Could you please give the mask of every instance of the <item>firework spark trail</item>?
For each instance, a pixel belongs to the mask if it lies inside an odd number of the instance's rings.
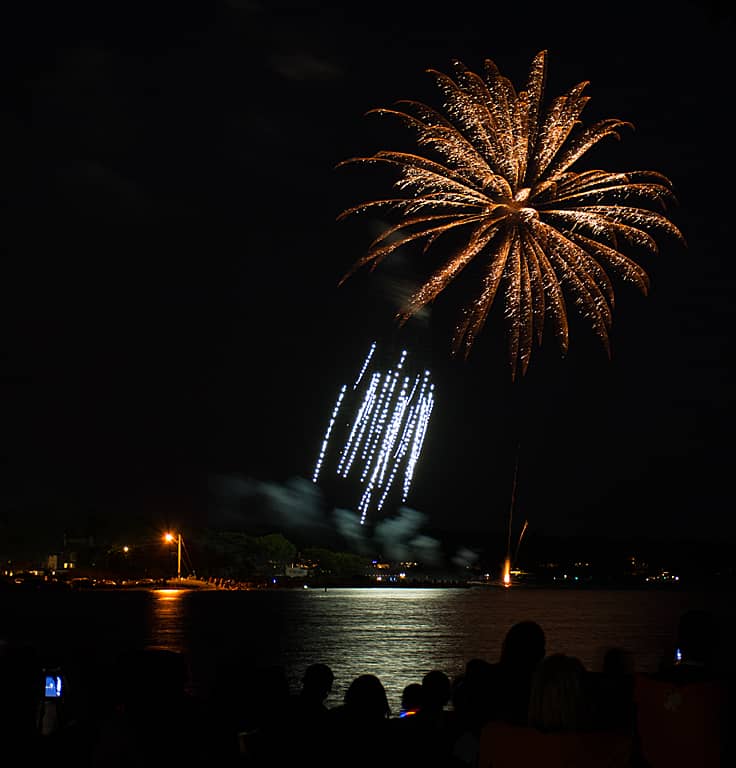
[[[516,549],[514,555],[513,562],[517,562],[516,561],[521,543],[528,526],[528,520],[525,520],[517,542]]]
[[[360,382],[376,349],[376,344],[377,343],[373,342],[366,357],[356,380],[353,386],[354,391],[356,389]]]
[[[335,406],[332,413],[320,450],[313,474],[313,482],[317,481],[324,458],[325,453],[331,432],[334,425],[343,399],[346,391],[346,384],[341,389]]]
[[[364,414],[369,413],[373,406],[375,399],[375,392],[380,378],[380,374],[374,374],[371,378],[370,386],[354,422],[348,441],[343,449],[338,467],[338,473],[345,477],[347,477],[359,446],[367,423],[364,419]],[[343,468],[344,461],[354,440],[356,429],[358,432],[358,436],[350,455],[347,466]]]
[[[400,494],[403,504],[407,500],[417,463],[420,456],[434,402],[434,386],[430,381],[430,371],[412,376],[401,374],[408,354],[404,349],[395,367],[384,373],[376,370],[368,371],[376,346],[374,341],[353,387],[354,391],[367,373],[368,378],[362,392],[358,392],[359,402],[354,418],[343,420],[347,434],[339,452],[336,473],[343,478],[348,478],[358,456],[360,465],[359,480],[364,487],[357,506],[362,525],[373,506],[377,513],[384,507],[398,473],[403,470],[404,476]],[[317,483],[329,450],[329,444],[348,386],[343,384],[322,442],[312,479]]]
[[[420,454],[434,402],[433,394],[434,385],[430,385],[429,390],[429,395],[424,395],[425,385],[428,381],[428,376],[429,372],[426,372],[425,377],[420,395],[418,421],[405,477],[404,490],[404,495],[402,501],[406,501],[418,459]]]
[[[369,457],[360,480],[364,481],[368,473],[379,442],[383,433],[387,414],[391,401],[395,387],[397,376],[388,371],[384,380],[384,386],[382,391],[381,400],[377,408],[372,421],[370,431],[372,438],[367,444],[363,456],[364,459]]]

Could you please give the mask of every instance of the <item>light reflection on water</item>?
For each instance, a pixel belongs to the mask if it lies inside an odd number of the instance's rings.
[[[463,649],[468,647],[474,627],[463,619],[458,610],[468,591],[461,589],[415,589],[398,588],[330,590],[326,592],[311,591],[295,609],[295,621],[290,625],[284,650],[284,656],[289,667],[303,667],[307,658],[327,659],[336,676],[329,706],[339,703],[350,682],[357,674],[370,673],[377,675],[386,688],[392,710],[398,710],[402,688],[410,682],[420,682],[424,674],[432,669],[441,669],[452,677],[461,671],[465,661]]]
[[[187,591],[182,589],[159,589],[153,591],[153,601],[149,633],[149,637],[146,643],[146,648],[172,650],[178,652],[183,652],[187,651],[185,634],[186,620],[186,606],[183,597]]]
[[[361,673],[376,673],[386,688],[392,710],[397,712],[404,685],[419,681],[430,669],[440,669],[453,678],[471,657],[497,661],[504,635],[512,624],[529,618],[538,621],[546,633],[548,653],[563,652],[578,656],[589,669],[599,669],[604,649],[616,645],[632,651],[639,671],[652,671],[670,651],[680,613],[691,606],[718,609],[718,597],[686,592],[516,589],[386,588],[304,589],[243,592],[168,590],[153,591],[147,631],[147,646],[184,652],[190,660],[194,686],[205,694],[215,674],[222,669],[233,671],[243,666],[284,665],[293,691],[298,689],[303,670],[316,660],[330,664],[336,679],[327,706],[339,705],[351,680]]]

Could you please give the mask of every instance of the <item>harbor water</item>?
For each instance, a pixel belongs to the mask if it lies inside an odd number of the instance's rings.
[[[182,652],[188,660],[193,691],[208,696],[216,677],[231,674],[234,686],[243,670],[259,666],[283,665],[293,691],[298,689],[301,674],[311,662],[326,662],[336,675],[328,706],[339,704],[350,681],[361,673],[377,674],[386,688],[392,710],[397,711],[403,686],[438,668],[454,678],[471,657],[497,661],[504,635],[513,623],[532,618],[545,630],[548,653],[563,652],[578,656],[588,669],[599,670],[604,650],[616,646],[631,651],[638,671],[651,671],[672,654],[679,615],[690,607],[711,609],[724,625],[732,621],[732,595],[716,591],[604,590],[453,588],[403,588],[283,589],[248,591],[159,590],[95,590],[53,594],[4,592],[0,640],[35,646],[44,662],[64,667],[69,679],[97,676],[113,668],[116,657],[126,649],[136,647],[164,648]]]

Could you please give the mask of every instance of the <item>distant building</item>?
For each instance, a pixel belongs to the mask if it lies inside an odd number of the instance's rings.
[[[627,559],[627,564],[625,568],[625,574],[632,577],[636,577],[645,578],[649,573],[649,564],[643,560],[634,555],[630,555]]]
[[[284,576],[291,578],[301,578],[309,576],[309,569],[305,567],[292,565],[290,566],[286,566],[284,572]]]
[[[94,535],[75,535],[64,532],[62,550],[50,554],[47,559],[47,568],[52,571],[64,571],[84,567],[94,566],[97,553],[96,541]]]
[[[70,570],[75,568],[77,564],[76,559],[76,553],[72,552],[68,553],[56,553],[49,555],[47,562],[48,569],[55,572],[61,570]]]

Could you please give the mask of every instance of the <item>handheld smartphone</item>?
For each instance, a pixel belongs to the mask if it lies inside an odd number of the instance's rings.
[[[45,672],[44,698],[47,700],[57,700],[62,697],[63,689],[63,685],[62,676],[57,672]]]

